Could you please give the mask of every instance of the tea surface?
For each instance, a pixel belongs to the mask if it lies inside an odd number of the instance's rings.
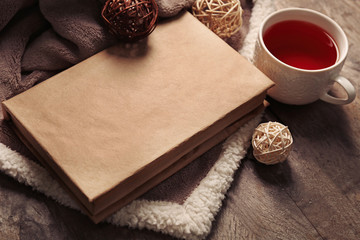
[[[311,70],[326,68],[334,64],[337,60],[338,54],[337,45],[331,36],[324,30],[316,25],[305,21],[289,20],[274,24],[265,32],[263,37],[265,45],[274,56],[283,62],[294,67]]]

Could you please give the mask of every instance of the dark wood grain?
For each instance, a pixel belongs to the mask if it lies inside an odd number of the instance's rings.
[[[285,105],[269,99],[271,104],[265,114],[264,121],[279,121],[289,126],[294,138],[294,148],[286,162],[272,166],[268,166],[258,163],[253,157],[250,151],[237,172],[233,183],[223,203],[223,207],[216,217],[208,240],[223,239],[320,239],[335,240],[360,239],[360,85],[360,0],[330,0],[326,1],[310,0],[277,0],[273,2],[278,9],[286,7],[306,7],[322,12],[337,21],[347,34],[350,46],[348,57],[342,72],[356,87],[358,96],[354,103],[344,106],[334,106],[320,101],[304,106],[297,107]],[[172,239],[171,237],[150,231],[129,229],[125,227],[117,227],[104,223],[95,225],[84,216],[75,211],[62,206],[25,186],[18,183],[6,176],[0,175],[0,212],[5,215],[0,216],[0,239],[163,239]]]
[[[358,184],[360,180],[358,170],[360,166],[359,150],[348,133],[347,124],[348,119],[344,118],[342,108],[337,106],[329,106],[324,103],[319,102],[310,106],[301,108],[291,109],[283,106],[279,107],[275,102],[270,110],[277,113],[283,123],[289,126],[294,137],[294,149],[288,161],[289,166],[292,171],[292,185],[284,187],[286,191],[307,218],[324,238],[329,239],[358,239],[360,231],[360,210],[357,205],[356,201],[351,201],[348,197],[348,191],[359,190]],[[328,116],[333,114],[338,117],[329,118]],[[307,126],[301,128],[297,125]],[[340,122],[345,124],[341,126]]]
[[[359,172],[360,166],[360,127],[359,116],[360,112],[359,97],[357,97],[356,101],[346,106],[336,106],[320,102],[300,107],[285,106],[274,101],[271,105],[270,110],[277,118],[291,129],[295,141],[294,150],[288,161],[293,171],[293,184],[285,188],[289,195],[307,218],[313,225],[324,239],[359,239],[360,233],[360,176]],[[312,8],[328,15],[338,22],[348,36],[350,47],[347,61],[343,67],[342,75],[348,78],[355,85],[359,96],[359,56],[360,30],[354,26],[360,19],[358,14],[360,10],[360,1],[315,1],[311,4]],[[306,7],[306,1],[292,1],[293,6]],[[278,1],[278,8],[286,6],[286,1]]]
[[[293,200],[286,190],[287,186],[291,186],[293,183],[291,169],[287,161],[282,164],[271,166],[266,166],[255,161],[254,159],[249,158],[244,161],[242,166],[238,172],[232,188],[229,192],[224,208],[219,215],[210,239],[322,239],[316,230]],[[224,226],[229,228],[227,231]],[[233,226],[232,230],[229,226]]]
[[[284,105],[270,99],[271,104],[265,116],[265,121],[279,121],[289,126],[294,138],[294,148],[288,160],[282,164],[271,166],[265,166],[252,160],[245,160],[239,176],[230,192],[224,208],[219,215],[212,233],[208,239],[360,239],[360,233],[360,130],[359,116],[360,116],[359,96],[357,100],[348,106],[336,106],[320,102],[298,107]],[[321,12],[331,17],[340,24],[348,36],[350,49],[346,63],[341,74],[348,78],[355,86],[359,95],[359,76],[360,64],[359,57],[360,30],[356,26],[359,21],[360,1],[297,1],[280,0],[275,2],[277,9],[288,7],[307,7]],[[231,225],[234,229],[230,230]]]

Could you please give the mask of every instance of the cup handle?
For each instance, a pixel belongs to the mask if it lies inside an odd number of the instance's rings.
[[[332,96],[327,93],[324,94],[320,99],[326,102],[334,104],[341,105],[347,104],[351,102],[355,99],[356,95],[356,92],[354,87],[349,80],[344,77],[340,76],[338,76],[333,80],[336,82],[344,89],[347,94],[347,99],[337,98]]]

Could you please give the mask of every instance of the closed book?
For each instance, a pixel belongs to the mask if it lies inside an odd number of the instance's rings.
[[[262,109],[266,91],[274,84],[250,63],[204,26],[189,13],[184,13],[176,18],[162,22],[147,39],[133,44],[121,43],[100,52],[22,93],[2,103],[5,118],[11,120],[19,136],[41,161],[58,179],[94,221],[98,222],[180,169],[204,152],[225,138]]]

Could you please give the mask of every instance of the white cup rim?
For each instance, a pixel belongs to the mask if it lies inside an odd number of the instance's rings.
[[[280,64],[297,71],[313,73],[316,72],[321,72],[330,70],[337,67],[344,62],[345,59],[348,53],[348,40],[345,33],[338,23],[326,15],[314,10],[306,8],[300,8],[292,7],[290,8],[286,8],[278,10],[274,12],[269,15],[262,21],[258,34],[260,42],[260,43],[267,53],[270,56],[276,61]],[[268,49],[265,44],[263,40],[263,30],[266,23],[267,22],[273,17],[283,12],[288,12],[290,11],[297,11],[308,12],[319,16],[325,19],[332,24],[343,37],[345,42],[344,46],[345,47],[340,50],[340,48],[339,51],[343,52],[342,54],[338,53],[339,55],[339,59],[332,65],[328,67],[324,68],[311,70],[307,69],[298,68],[285,63],[280,60],[273,55]],[[303,20],[306,21],[306,19]]]

